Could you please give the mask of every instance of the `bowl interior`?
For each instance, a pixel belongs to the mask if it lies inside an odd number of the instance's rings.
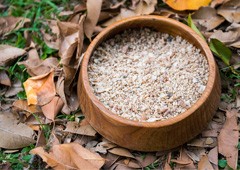
[[[144,127],[158,127],[167,126],[182,120],[193,113],[198,107],[202,105],[204,101],[208,98],[212,90],[215,78],[216,74],[216,67],[214,59],[210,50],[206,42],[198,35],[191,29],[187,26],[177,21],[170,19],[162,17],[156,16],[142,16],[140,17],[135,17],[123,20],[112,25],[104,29],[92,42],[88,48],[86,52],[83,60],[81,73],[83,77],[84,81],[84,86],[89,93],[89,96],[95,105],[108,117],[115,120],[127,125],[137,126]],[[175,117],[164,120],[153,122],[139,122],[126,119],[119,116],[113,113],[104,106],[97,98],[94,94],[90,86],[88,79],[87,67],[89,60],[92,55],[93,51],[104,41],[127,29],[131,28],[135,28],[139,29],[145,27],[164,33],[167,33],[173,36],[180,36],[185,39],[199,49],[206,58],[208,62],[209,68],[209,73],[208,82],[206,86],[205,90],[201,96],[196,103],[192,105],[189,109]]]

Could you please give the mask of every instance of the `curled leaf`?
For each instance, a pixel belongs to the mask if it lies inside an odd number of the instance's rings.
[[[26,93],[27,97],[28,105],[32,104],[39,105],[44,105],[48,103],[52,100],[56,93],[54,81],[54,71],[52,70],[51,72],[38,76],[32,77],[28,79],[23,83]]]
[[[84,22],[84,31],[87,37],[91,40],[91,37],[93,33],[95,27],[98,21],[98,17],[99,19],[102,4],[102,0],[88,0],[86,5],[87,7],[87,16],[85,21]]]

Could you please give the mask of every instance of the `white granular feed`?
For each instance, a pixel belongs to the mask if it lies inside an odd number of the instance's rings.
[[[145,28],[137,30],[135,29],[129,29],[102,43],[94,52],[89,62],[88,71],[89,81],[94,93],[101,102],[110,110],[114,113],[124,118],[136,121],[151,122],[172,118],[185,111],[195,103],[200,97],[205,89],[208,79],[209,71],[207,59],[200,53],[200,50],[195,47],[184,39],[178,36],[174,37],[168,34],[158,32]]]

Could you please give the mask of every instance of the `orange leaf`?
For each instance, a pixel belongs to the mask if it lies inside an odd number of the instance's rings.
[[[31,151],[32,154],[37,154],[50,166],[57,170],[63,169],[67,170],[68,169],[88,169],[95,170],[100,169],[103,165],[105,161],[102,157],[96,154],[91,152],[80,145],[76,143],[70,143],[68,144],[54,145],[49,153],[45,152],[42,147],[38,147],[32,150]]]
[[[56,93],[54,81],[54,71],[52,70],[51,72],[38,76],[32,77],[28,79],[23,83],[26,93],[27,97],[28,105],[32,104],[43,105],[48,103],[52,100]]]
[[[49,103],[41,107],[42,109],[43,114],[49,119],[52,120],[54,120],[56,116],[60,111],[62,108],[64,104],[61,98],[57,96],[55,96]]]
[[[200,0],[202,1],[196,0],[164,0],[164,2],[170,6],[172,8],[176,10],[182,11],[183,10],[196,10],[198,9],[202,6],[206,6],[212,1],[210,0]]]

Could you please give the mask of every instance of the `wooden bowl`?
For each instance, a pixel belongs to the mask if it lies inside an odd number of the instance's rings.
[[[87,119],[94,129],[107,139],[123,147],[140,151],[159,151],[172,149],[181,145],[198,135],[207,125],[207,124],[212,118],[218,106],[220,99],[220,80],[217,66],[213,56],[206,42],[202,38],[186,25],[174,20],[158,16],[140,16],[119,21],[103,30],[90,44],[84,56],[81,67],[78,83],[78,95],[81,108]],[[106,108],[97,98],[94,94],[89,84],[87,67],[90,58],[99,44],[109,38],[110,38],[128,28],[140,28],[143,27],[148,27],[158,31],[170,34],[174,36],[180,36],[187,40],[201,50],[201,52],[207,59],[209,66],[209,79],[205,90],[199,100],[191,107],[186,111],[173,118],[165,120],[153,122],[138,122],[129,120],[118,116]]]

